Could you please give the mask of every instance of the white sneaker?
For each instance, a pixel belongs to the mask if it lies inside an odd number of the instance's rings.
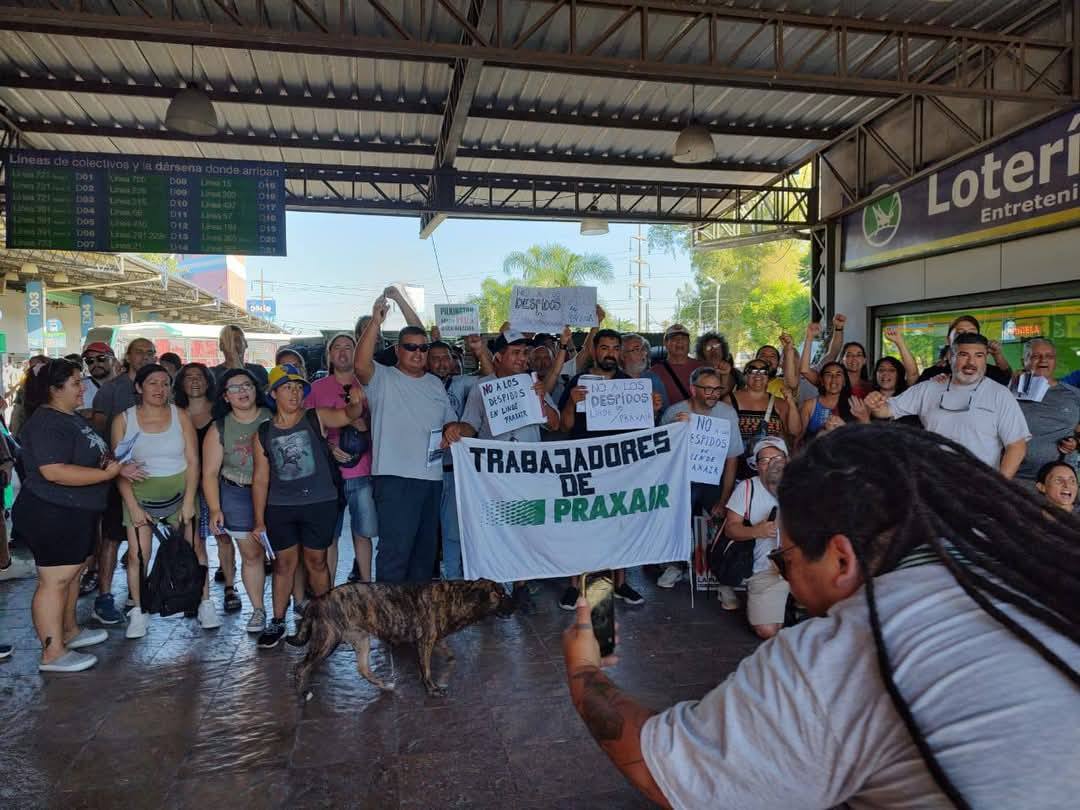
[[[46,664],[39,664],[39,671],[50,672],[78,672],[88,669],[96,664],[97,660],[95,656],[78,652],[70,649],[53,662]]]
[[[5,581],[32,577],[36,575],[36,567],[32,561],[22,559],[13,557],[9,566],[5,569],[0,569],[0,581]]]
[[[668,565],[659,578],[657,582],[658,587],[666,589],[671,589],[684,578],[684,573],[680,565]]]
[[[209,600],[203,600],[199,606],[197,615],[200,626],[205,630],[218,629],[221,625],[221,621],[219,617],[215,606],[213,602]]]
[[[147,631],[149,619],[148,614],[144,613],[140,607],[132,607],[127,614],[128,623],[125,632],[125,637],[129,639],[136,639],[144,637]]]
[[[104,642],[108,639],[108,633],[102,629],[83,628],[76,637],[67,642],[65,646],[70,650],[83,648]]]
[[[266,613],[264,609],[259,608],[255,608],[246,626],[247,633],[262,633],[266,625]]]

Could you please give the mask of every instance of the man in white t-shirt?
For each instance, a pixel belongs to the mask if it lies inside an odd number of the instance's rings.
[[[991,470],[972,465],[958,444],[929,432],[873,424],[847,426],[816,440],[787,466],[779,491],[782,546],[770,556],[796,597],[815,618],[783,630],[742,661],[735,673],[699,700],[682,702],[658,714],[623,691],[604,673],[587,602],[579,600],[575,624],[564,633],[563,648],[572,701],[599,745],[635,787],[662,807],[752,809],[854,807],[898,808],[960,806],[998,809],[1075,807],[1080,790],[1080,688],[1080,645],[1076,641],[1080,526],[1030,507],[1028,495]],[[941,490],[941,481],[956,481],[957,497]],[[984,520],[973,527],[970,508],[978,508]],[[963,495],[978,491],[979,507]]]
[[[874,417],[898,419],[912,415],[917,416],[926,429],[954,440],[986,464],[996,468],[1007,478],[1012,478],[1024,459],[1031,434],[1019,405],[1009,389],[986,377],[988,346],[987,338],[975,333],[957,334],[951,348],[953,376],[943,383],[931,380],[912,386],[898,396],[887,399],[879,392],[871,392],[863,401]]]
[[[786,466],[788,452],[784,439],[777,437],[768,437],[756,443],[748,463],[759,474],[737,483],[727,503],[725,535],[735,542],[755,542],[752,575],[746,580],[748,620],[759,637],[767,639],[777,634],[783,626],[789,589],[787,583],[779,575],[768,555],[779,547],[778,503],[775,496]],[[725,609],[736,609],[738,604],[733,589],[721,585],[721,599]]]

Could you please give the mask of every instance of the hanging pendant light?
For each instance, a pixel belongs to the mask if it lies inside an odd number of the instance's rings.
[[[69,279],[65,272],[59,271],[53,276],[52,281],[55,284],[65,284],[69,283]]]
[[[587,216],[582,219],[580,226],[580,236],[590,236],[603,235],[609,233],[609,228],[607,220],[596,215],[599,213],[597,206],[593,204],[586,209]]]
[[[192,46],[192,68],[189,81],[184,89],[180,90],[170,102],[166,112],[165,122],[167,129],[195,136],[208,136],[217,134],[219,127],[217,113],[209,96],[197,86],[194,80],[194,46]]]
[[[695,89],[692,85],[692,106],[690,122],[677,136],[673,149],[672,160],[677,163],[684,164],[700,164],[712,161],[716,155],[715,145],[710,132],[705,126],[695,123],[696,107]]]

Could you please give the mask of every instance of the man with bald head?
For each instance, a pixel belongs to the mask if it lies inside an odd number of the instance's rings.
[[[262,366],[257,364],[244,362],[244,358],[248,345],[244,331],[239,325],[231,324],[222,328],[219,338],[219,348],[224,357],[224,362],[211,368],[216,383],[220,384],[221,380],[226,372],[231,369],[245,368],[252,374],[259,383],[261,389],[265,390],[268,383],[268,371]]]

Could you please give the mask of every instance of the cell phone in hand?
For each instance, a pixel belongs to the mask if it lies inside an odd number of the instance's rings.
[[[591,620],[594,634],[599,645],[601,657],[611,656],[615,648],[615,605],[613,576],[611,572],[600,575],[582,575],[580,592],[584,595],[591,609]]]

